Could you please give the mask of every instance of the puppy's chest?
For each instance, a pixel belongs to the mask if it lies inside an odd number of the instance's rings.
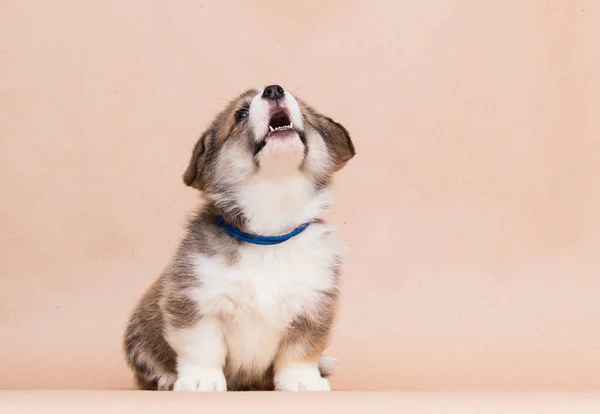
[[[332,288],[334,283],[331,267],[335,258],[335,244],[327,238],[315,237],[315,234],[307,234],[306,237],[291,240],[276,246],[244,245],[235,264],[228,265],[214,259],[206,258],[197,267],[203,281],[197,298],[203,312],[218,315],[224,320],[236,323],[250,322],[250,320],[260,321],[274,328],[285,328],[300,312],[309,310],[316,304],[324,291]]]

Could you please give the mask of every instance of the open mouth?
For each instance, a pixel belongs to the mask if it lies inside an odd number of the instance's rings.
[[[286,111],[282,109],[279,109],[272,114],[268,125],[269,129],[263,139],[256,143],[254,150],[254,155],[258,154],[267,144],[268,141],[298,137],[306,149],[306,139],[303,131],[295,129],[289,116]]]
[[[264,139],[274,138],[285,135],[289,132],[294,131],[292,123],[289,117],[285,111],[279,110],[272,115],[269,124],[269,131]]]

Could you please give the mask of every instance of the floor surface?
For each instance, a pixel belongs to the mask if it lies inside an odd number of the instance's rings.
[[[552,414],[557,413],[600,413],[600,393],[418,393],[382,392],[287,393],[266,392],[242,393],[183,393],[127,391],[0,391],[0,413],[6,414],[51,413],[71,414],[84,412],[89,414],[126,413],[130,414],[141,413],[147,414],[171,412],[200,412],[257,414],[276,413],[294,414],[299,413],[383,413],[440,414],[459,413],[463,414],[536,413]]]

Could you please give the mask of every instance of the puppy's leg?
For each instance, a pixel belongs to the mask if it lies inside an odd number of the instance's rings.
[[[193,326],[184,328],[167,327],[166,338],[168,342],[177,354],[177,379],[173,387],[174,391],[226,391],[227,387],[223,369],[226,357],[226,346],[219,319],[208,316],[203,316]]]
[[[328,343],[330,333],[333,320],[337,295],[328,295],[313,315],[306,314],[297,319],[290,328],[282,344],[275,363],[275,389],[281,391],[330,391],[329,381],[322,377],[319,367],[319,362],[322,354]]]

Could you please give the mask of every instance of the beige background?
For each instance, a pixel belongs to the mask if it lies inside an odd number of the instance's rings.
[[[338,389],[389,390],[567,390],[600,388],[600,117],[600,2],[571,0],[437,1],[124,1],[4,1],[0,10],[0,388],[129,388],[132,381],[121,356],[120,335],[134,301],[165,265],[182,234],[182,225],[198,198],[180,179],[197,135],[230,98],[250,86],[280,83],[350,129],[359,154],[336,181],[337,203],[330,218],[339,225],[348,252],[342,309],[331,352],[344,360],[333,386]]]

